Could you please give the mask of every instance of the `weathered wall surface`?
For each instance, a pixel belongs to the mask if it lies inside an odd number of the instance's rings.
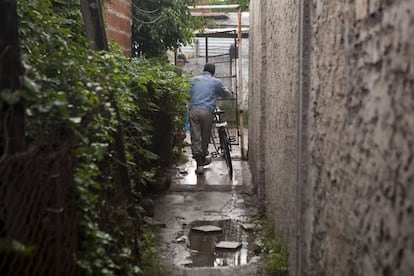
[[[284,1],[266,1],[267,6],[265,10],[266,26],[267,33],[265,37],[267,66],[266,74],[266,92],[264,101],[266,108],[264,130],[264,139],[265,157],[264,176],[266,195],[266,207],[268,215],[275,221],[274,226],[277,234],[287,238],[287,244],[290,254],[296,255],[295,239],[296,235],[296,154],[296,142],[297,138],[296,121],[297,108],[296,102],[298,67],[297,59],[298,49],[297,41],[298,33],[297,23],[298,19],[297,9],[294,4],[296,0],[288,0]],[[290,258],[290,266],[294,265],[294,258]]]
[[[248,100],[249,118],[249,138],[248,142],[249,154],[249,164],[254,177],[253,182],[255,185],[261,202],[264,202],[265,197],[264,194],[264,147],[262,147],[264,136],[262,132],[264,128],[261,125],[265,123],[264,111],[264,105],[261,100],[265,98],[265,90],[266,84],[264,76],[267,66],[265,59],[261,58],[265,56],[266,49],[266,45],[262,43],[262,38],[265,33],[265,28],[262,27],[262,16],[261,9],[262,0],[250,2],[250,22],[249,43],[250,47],[249,56],[249,96]]]
[[[299,8],[305,1],[252,1],[251,7],[251,51],[249,146],[249,157],[254,180],[265,195],[269,215],[273,218],[279,234],[284,234],[289,244],[289,267],[292,275],[412,275],[414,268],[414,80],[414,0],[354,0],[313,0],[311,4],[311,28],[307,29]],[[310,67],[304,66],[301,50],[311,48]],[[310,89],[303,89],[303,76],[309,76]],[[300,191],[308,191],[306,197],[294,193],[295,186]],[[306,163],[294,166],[299,157],[306,157]],[[296,238],[293,234],[299,233],[296,250],[293,245]],[[304,115],[307,123],[303,125],[299,115]]]
[[[131,0],[113,0],[109,2],[105,2],[105,7],[104,11],[105,15],[105,21],[107,25],[106,31],[108,39],[117,42],[120,46],[124,54],[131,57],[131,26],[132,22],[131,15]]]
[[[312,67],[311,117],[310,144],[311,161],[310,182],[314,188],[314,229],[312,237],[312,275],[334,275],[411,275],[414,270],[414,216],[413,212],[414,196],[414,44],[414,1],[397,1],[359,0],[352,4],[342,1],[314,0],[313,17],[314,56]]]
[[[253,51],[250,59],[252,77],[250,86],[249,127],[249,161],[255,177],[255,182],[258,186],[259,194],[263,196],[265,191],[265,205],[268,215],[274,222],[275,231],[280,238],[287,241],[290,253],[295,255],[296,219],[296,154],[296,117],[297,111],[296,102],[298,67],[297,57],[298,47],[297,42],[298,30],[297,25],[298,15],[294,0],[287,1],[252,1],[250,9],[253,14],[250,33],[252,37],[250,47]],[[290,265],[294,267],[295,258],[290,258]]]

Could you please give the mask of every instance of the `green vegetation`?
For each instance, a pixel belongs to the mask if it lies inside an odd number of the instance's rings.
[[[0,91],[0,110],[21,101],[25,104],[25,127],[27,144],[53,153],[65,142],[70,144],[74,165],[73,178],[77,193],[73,203],[77,210],[81,245],[74,259],[87,275],[135,275],[144,271],[153,244],[148,242],[149,234],[140,235],[139,207],[132,202],[116,197],[119,193],[114,175],[119,162],[116,158],[113,134],[120,125],[124,131],[124,141],[133,197],[139,199],[144,188],[153,183],[156,176],[166,165],[155,150],[154,142],[161,138],[157,126],[160,116],[168,121],[163,133],[172,134],[183,127],[183,116],[187,100],[188,80],[177,74],[175,67],[159,59],[137,59],[132,61],[122,55],[120,50],[112,44],[108,52],[91,51],[89,41],[85,38],[78,0],[53,1],[45,0],[18,0],[19,32],[22,63],[25,70],[22,89],[18,91]],[[114,107],[114,99],[122,118],[117,119]],[[173,40],[167,47],[176,47]]]
[[[191,16],[188,6],[195,4],[196,0],[181,0],[177,1],[165,0],[152,1],[154,0],[132,0],[133,25],[132,34],[132,40],[135,46],[133,49],[134,55],[138,56],[155,57],[161,57],[165,55],[166,50],[177,50],[181,45],[189,44],[193,37],[193,30],[202,28],[202,20]]]
[[[279,238],[280,239],[275,238],[275,234],[273,226],[266,218],[261,218],[256,221],[256,223],[261,231],[263,248],[262,249],[264,254],[263,259],[263,264],[260,268],[262,274],[268,273],[268,275],[281,276],[288,276],[288,253],[286,245],[286,242]]]
[[[144,229],[141,240],[139,246],[140,246],[141,256],[142,261],[141,266],[142,272],[139,274],[145,276],[166,275],[167,274],[163,271],[163,267],[159,263],[159,257],[158,246],[156,242],[156,237],[154,229]]]
[[[10,239],[11,238],[0,237],[0,252],[3,253],[9,253],[16,254],[20,256],[31,256],[36,249],[35,246],[26,246],[18,241]]]
[[[132,33],[132,41],[134,46],[132,50],[134,56],[157,57],[164,57],[167,50],[176,50],[183,46],[191,43],[194,36],[194,30],[202,30],[206,24],[206,21],[200,17],[192,17],[188,7],[196,5],[201,1],[193,0],[181,0],[177,1],[165,0],[132,0],[132,7],[133,22]],[[240,4],[243,11],[248,10],[249,0],[227,0],[223,1],[217,0],[209,0],[207,4]]]

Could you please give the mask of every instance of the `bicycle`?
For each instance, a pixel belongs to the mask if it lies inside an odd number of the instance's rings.
[[[213,113],[213,122],[216,126],[212,128],[212,133],[211,138],[215,151],[211,153],[212,157],[222,156],[225,159],[229,174],[230,178],[234,177],[233,176],[233,169],[231,157],[231,140],[227,126],[227,122],[222,120],[221,115],[225,112],[217,108]],[[218,133],[218,138],[216,137]]]

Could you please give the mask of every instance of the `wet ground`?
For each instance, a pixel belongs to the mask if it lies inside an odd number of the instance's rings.
[[[155,207],[154,220],[162,223],[165,227],[160,227],[159,238],[162,247],[161,261],[168,271],[168,275],[256,275],[259,262],[259,258],[256,253],[258,239],[252,219],[258,212],[256,199],[247,162],[242,160],[239,147],[235,145],[232,150],[232,156],[234,171],[233,179],[229,177],[225,161],[220,157],[213,158],[213,162],[205,168],[203,175],[195,175],[195,160],[191,158],[190,147],[183,148],[189,160],[172,170],[173,178],[170,188],[164,194],[158,194],[154,199]]]

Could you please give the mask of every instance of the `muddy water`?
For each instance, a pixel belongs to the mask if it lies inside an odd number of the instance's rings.
[[[189,247],[192,263],[185,266],[188,267],[214,267],[237,266],[248,264],[251,259],[255,256],[254,250],[255,246],[255,236],[253,230],[247,230],[243,229],[242,225],[236,222],[229,220],[223,220],[219,221],[198,221],[194,222],[189,225]],[[215,246],[221,241],[241,242],[241,246],[236,249],[219,249]],[[195,227],[202,226],[204,225],[213,225],[222,228],[222,231],[218,232],[212,232],[208,233],[192,230]]]

